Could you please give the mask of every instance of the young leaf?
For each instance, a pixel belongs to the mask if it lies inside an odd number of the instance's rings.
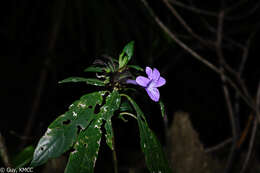
[[[84,71],[85,72],[102,72],[103,70],[103,68],[101,67],[89,66],[91,67],[87,67]]]
[[[68,78],[67,78],[61,81],[59,81],[60,85],[62,83],[77,82],[86,82],[88,84],[96,86],[105,86],[105,82],[94,78],[90,78],[76,77],[70,77]]]
[[[69,149],[73,145],[75,141],[77,136],[77,132],[78,128],[85,129],[96,116],[94,112],[96,106],[101,104],[103,100],[103,96],[105,93],[105,91],[99,91],[101,92],[96,92],[82,96],[80,100],[76,101],[69,107],[69,111],[59,117],[49,126],[47,131],[43,137],[40,140],[35,150],[32,162],[31,161],[31,166],[37,166],[45,163],[48,159],[60,156],[63,153]]]
[[[134,41],[132,41],[128,43],[124,48],[122,53],[125,53],[128,61],[130,61],[131,57],[132,58],[134,51]]]
[[[29,164],[33,157],[34,147],[32,146],[28,146],[15,156],[15,157],[12,162],[12,163],[15,168],[19,168],[24,167],[28,164]]]
[[[76,143],[74,146],[74,150],[70,155],[68,163],[65,170],[65,173],[93,173],[96,160],[97,160],[100,143],[102,134],[101,130],[102,120],[101,116],[99,115],[91,124],[88,128],[80,132]]]
[[[162,117],[164,118],[165,114],[165,107],[163,102],[161,101],[159,101],[161,112]]]
[[[119,57],[119,69],[125,66],[131,59],[133,55],[134,49],[134,41],[132,41],[128,43],[124,48],[122,52]]]

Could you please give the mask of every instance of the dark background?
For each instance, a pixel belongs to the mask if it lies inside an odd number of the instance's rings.
[[[2,100],[0,125],[2,134],[5,138],[10,155],[14,155],[27,145],[36,145],[50,123],[59,115],[66,111],[68,106],[83,94],[88,93],[97,89],[83,84],[69,84],[59,85],[58,81],[70,76],[88,76],[83,71],[85,67],[91,65],[95,58],[104,54],[117,58],[124,45],[130,41],[135,40],[135,52],[130,64],[137,64],[145,68],[147,66],[156,67],[167,80],[166,85],[160,88],[161,98],[165,103],[168,117],[171,122],[175,111],[185,111],[190,114],[194,128],[199,132],[199,136],[205,147],[211,146],[231,136],[231,131],[222,89],[222,84],[219,76],[186,52],[167,36],[154,21],[141,1],[133,0],[124,2],[119,0],[91,0],[87,1],[79,0],[72,1],[58,0],[37,1],[37,0],[18,1],[0,2],[0,52],[1,96]],[[228,14],[233,20],[225,20],[224,25],[224,31],[227,36],[244,45],[250,33],[258,30],[260,23],[259,10],[255,7],[259,6],[258,1],[247,1]],[[161,1],[151,1],[150,5],[163,22],[183,39],[185,43],[212,62],[217,65],[215,52],[199,45],[197,40],[192,38]],[[129,160],[125,158],[129,151],[139,151],[138,131],[136,123],[131,121],[127,124],[115,119],[115,125],[119,159],[119,164],[126,165]],[[252,40],[248,59],[242,76],[251,94],[255,95],[260,74],[258,60],[259,58],[259,32],[257,32]],[[140,91],[137,95],[137,100],[148,118],[151,127],[164,144],[163,121],[160,116],[159,106],[150,100],[144,91]],[[215,39],[214,33],[207,30],[200,16],[179,7],[175,7],[191,27],[204,38]],[[224,5],[217,1],[187,1],[182,2],[213,12],[217,12],[223,7],[235,4],[235,1],[225,1]],[[236,70],[241,59],[241,51],[234,46],[226,44],[225,53],[227,62]],[[241,112],[239,125],[244,128],[250,109],[241,101]],[[107,158],[111,161],[109,150],[104,146],[97,165],[104,165]],[[207,17],[203,17],[213,28],[217,26],[217,17]],[[25,132],[29,122],[32,128]],[[232,97],[235,91],[230,89]]]

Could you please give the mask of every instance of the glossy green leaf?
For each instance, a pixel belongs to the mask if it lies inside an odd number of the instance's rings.
[[[88,128],[80,132],[76,143],[74,146],[74,150],[70,155],[68,163],[65,170],[65,173],[90,173],[94,172],[94,167],[98,156],[98,152],[100,147],[100,143],[102,134],[101,130],[102,120],[101,116],[99,115],[91,124]]]
[[[124,67],[125,63],[124,64],[125,59],[123,62],[123,55],[122,53],[119,57],[119,69],[123,67]]]
[[[113,132],[111,119],[114,114],[114,112],[120,108],[121,101],[121,97],[118,92],[119,91],[114,90],[111,94],[107,96],[106,100],[106,104],[102,107],[100,112],[106,122],[105,125],[106,133],[105,138],[106,136],[106,142],[107,144],[110,148],[112,150],[114,149],[112,144],[114,136]]]
[[[86,80],[86,83],[91,85],[98,86],[105,86],[106,83],[103,81],[96,79],[88,78],[88,80]]]
[[[129,62],[132,57],[134,52],[134,41],[132,41],[130,42],[124,47],[123,52],[124,53],[125,53],[128,60]]]
[[[59,81],[60,85],[62,83],[79,82],[86,82],[88,84],[96,86],[105,86],[105,82],[94,78],[90,78],[76,77],[70,77],[68,78],[67,78],[61,81]]]
[[[88,128],[81,132],[74,147],[75,150],[71,153],[67,167],[65,173],[72,173],[76,172],[79,173],[83,173],[87,172],[90,173],[94,171],[95,162],[97,158],[100,142],[101,136],[101,132],[100,128],[104,119],[106,121],[105,125],[106,133],[106,141],[109,147],[113,149],[112,141],[113,133],[111,119],[115,111],[119,109],[120,103],[120,94],[115,90],[106,97],[105,104],[101,107],[99,112],[96,117]]]
[[[143,71],[145,70],[141,67],[137,65],[128,65],[129,68],[132,68],[139,71]]]
[[[140,142],[141,148],[143,152],[145,155],[146,164],[150,172],[170,173],[172,172],[168,164],[168,162],[163,151],[161,146],[160,143],[155,135],[152,131],[148,126],[147,122],[143,121],[144,120],[140,117],[142,116],[137,116],[138,123],[140,136],[141,141]]]
[[[124,48],[122,52],[119,57],[119,69],[125,66],[131,59],[133,55],[134,51],[134,41],[132,41],[128,43]]]
[[[25,148],[19,153],[18,153],[12,161],[12,165],[16,168],[19,168],[24,167],[28,164],[29,164],[33,157],[34,149],[34,147],[33,146],[29,146]]]
[[[118,110],[120,106],[121,100],[121,98],[118,92],[119,91],[114,90],[113,92],[106,97],[106,101],[105,105],[100,108],[100,112],[102,115],[102,116],[106,121],[111,119],[114,113],[114,111]]]
[[[111,120],[107,120],[105,124],[106,134],[105,133],[106,141],[107,145],[109,146],[111,150],[114,150],[113,143],[114,134],[113,133],[112,121]]]
[[[101,92],[96,92],[82,96],[80,100],[76,101],[69,107],[69,111],[59,117],[49,126],[47,131],[43,137],[40,140],[35,150],[32,162],[31,161],[31,166],[37,166],[42,164],[46,162],[50,158],[58,157],[59,156],[66,151],[73,145],[75,141],[77,136],[77,131],[80,127],[83,131],[97,115],[94,112],[96,106],[101,104],[103,100],[103,96],[105,93],[105,91],[99,91]]]
[[[87,67],[84,71],[85,72],[103,72],[103,68],[101,67],[89,66],[91,67]]]
[[[130,101],[137,114],[137,119],[139,128],[140,138],[140,142],[141,148],[145,156],[146,164],[150,172],[171,173],[171,169],[169,167],[168,162],[165,156],[159,141],[158,140],[155,135],[149,127],[146,121],[143,113],[139,107],[133,99],[127,95],[123,94],[121,95],[124,96]]]

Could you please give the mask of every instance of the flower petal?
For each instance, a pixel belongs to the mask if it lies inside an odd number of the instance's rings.
[[[148,87],[150,88],[146,88],[146,90],[149,96],[153,101],[158,102],[160,97],[160,94],[158,89],[156,88],[152,88]]]
[[[160,72],[155,68],[154,67],[152,74],[152,79],[156,81],[158,80],[160,76]]]
[[[155,83],[153,86],[156,87],[160,87],[164,85],[165,85],[166,81],[163,77],[159,77],[159,78]]]
[[[138,76],[136,79],[137,84],[143,87],[147,87],[150,81],[151,80],[143,76]]]
[[[128,79],[127,78],[126,83],[129,84],[137,85],[137,84],[136,80]]]
[[[150,67],[146,67],[146,73],[149,79],[152,79],[152,74],[153,72],[151,68]]]

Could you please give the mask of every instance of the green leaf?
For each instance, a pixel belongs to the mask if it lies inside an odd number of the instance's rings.
[[[164,118],[165,114],[166,114],[165,111],[165,107],[163,102],[161,101],[159,101],[161,112],[162,117]]]
[[[138,123],[140,136],[141,140],[140,142],[141,148],[143,152],[145,155],[146,164],[150,172],[170,173],[172,172],[168,164],[168,162],[163,151],[161,146],[156,136],[155,135],[148,126],[147,122],[143,121],[141,117],[142,116],[137,116]]]
[[[94,172],[94,167],[98,156],[98,152],[100,147],[100,143],[102,134],[101,130],[102,120],[101,116],[97,116],[100,118],[96,118],[87,129],[81,131],[79,135],[76,143],[74,146],[74,150],[70,155],[68,163],[65,170],[65,173],[90,173]]]
[[[120,94],[115,90],[109,94],[106,98],[105,104],[100,108],[100,111],[89,127],[80,133],[76,143],[74,146],[74,151],[70,155],[69,161],[66,169],[65,173],[75,173],[73,172],[82,173],[86,173],[84,172],[90,173],[94,171],[95,162],[97,158],[100,142],[101,136],[101,132],[100,128],[104,119],[106,122],[105,126],[106,132],[106,141],[109,147],[113,150],[112,140],[113,136],[113,132],[112,128],[111,119],[115,111],[119,109],[120,103]]]
[[[112,124],[111,120],[107,120],[109,121],[106,121],[105,126],[106,132],[105,136],[106,138],[106,142],[108,146],[109,146],[111,150],[114,150],[113,144],[113,140],[114,136]]]
[[[125,112],[125,111],[130,112],[134,111],[133,110],[130,104],[128,103],[130,102],[124,101],[123,101],[120,106],[120,112]]]
[[[141,140],[140,142],[141,148],[145,156],[146,164],[150,172],[152,172],[171,173],[171,169],[169,168],[168,161],[167,161],[159,141],[158,140],[155,135],[149,127],[146,121],[143,113],[139,107],[133,99],[127,95],[123,94],[121,94],[121,95],[126,97],[130,102],[135,110],[137,114],[137,118],[139,129],[140,136]]]
[[[82,77],[70,77],[68,78],[67,78],[63,80],[58,82],[58,83],[62,84],[61,83],[77,82],[86,82],[87,79]]]
[[[114,64],[112,63],[114,62],[108,62],[107,64],[109,69],[110,69],[111,72],[115,72],[116,70],[116,68]]]
[[[86,80],[86,83],[91,85],[98,86],[105,86],[106,83],[103,81],[96,79],[88,78],[88,80]]]
[[[111,119],[114,113],[114,111],[118,110],[120,106],[121,100],[121,98],[118,92],[119,91],[114,90],[113,92],[106,97],[106,103],[105,105],[101,107],[100,112],[101,113],[103,117],[106,121]]]
[[[143,71],[145,70],[141,67],[137,65],[128,65],[129,68],[132,68],[139,71]]]
[[[125,47],[124,46],[123,53],[125,53],[128,61],[130,61],[131,57],[132,58],[134,51],[134,41],[129,42]]]
[[[77,131],[80,127],[83,131],[97,115],[94,112],[95,108],[98,104],[101,105],[105,91],[99,91],[101,92],[96,92],[82,96],[79,100],[75,101],[69,108],[69,110],[65,114],[58,117],[48,128],[45,134],[40,140],[35,150],[32,162],[31,161],[31,166],[37,166],[45,163],[48,159],[60,156],[63,153],[69,149],[73,145],[75,141],[77,136]]]
[[[101,67],[89,66],[91,67],[87,67],[84,71],[85,72],[103,72],[103,68]]]
[[[59,81],[60,85],[62,83],[77,82],[86,82],[88,84],[96,86],[105,86],[105,82],[94,78],[90,78],[76,77],[70,77],[68,78],[67,78],[61,81]]]
[[[113,132],[111,119],[114,114],[114,112],[120,108],[121,100],[121,98],[118,92],[119,91],[114,90],[111,94],[107,96],[106,100],[106,104],[102,107],[100,112],[106,122],[105,126],[106,132],[106,136],[105,134],[107,144],[110,148],[112,151],[114,148],[112,143],[114,136]]]
[[[123,61],[123,54],[124,56],[123,52],[121,55],[120,53],[119,60],[119,69],[123,67],[124,66]]]
[[[134,41],[132,41],[128,43],[124,48],[122,52],[119,57],[119,69],[125,66],[131,59],[133,55],[134,49]]]
[[[12,162],[12,163],[15,168],[19,168],[23,167],[28,164],[29,164],[33,157],[34,149],[34,147],[33,146],[29,146],[25,148],[22,151],[16,155]]]
[[[138,115],[142,117],[142,119],[146,121],[146,119],[143,113],[139,107],[136,103],[132,98],[125,94],[120,94],[123,96],[127,98],[132,105],[135,110],[137,114]]]

